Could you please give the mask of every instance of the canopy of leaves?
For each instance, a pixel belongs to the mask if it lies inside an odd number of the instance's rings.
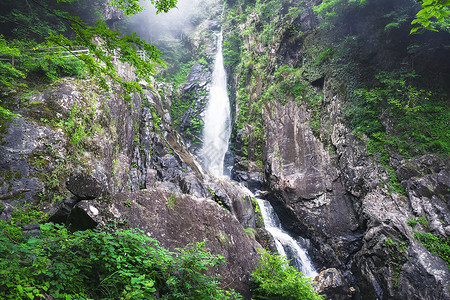
[[[421,29],[425,29],[434,31],[438,31],[438,28],[442,28],[448,32],[450,29],[450,0],[427,0],[419,1],[416,2],[422,2],[422,8],[416,15],[415,19],[411,23],[412,25],[416,25],[416,27],[412,28],[410,33],[419,33]]]
[[[79,75],[80,68],[83,64],[93,79],[97,81],[102,88],[122,93],[126,99],[130,99],[130,93],[143,91],[139,82],[144,81],[151,85],[157,66],[165,66],[161,56],[162,52],[157,50],[153,45],[149,45],[135,34],[123,35],[117,31],[110,29],[105,21],[99,19],[95,22],[87,22],[83,19],[93,20],[93,15],[99,17],[98,9],[92,9],[91,15],[86,18],[86,11],[80,9],[82,0],[29,0],[24,3],[11,0],[1,2],[0,22],[4,25],[0,27],[13,29],[3,31],[4,35],[0,40],[0,80],[3,89],[9,89],[24,86],[27,82],[19,79],[34,79],[29,77],[30,65],[40,65],[45,78],[55,79],[62,76]],[[144,9],[137,0],[113,0],[110,5],[116,6],[127,14],[134,14]],[[177,0],[149,0],[156,7],[158,12],[166,12],[177,5]],[[135,80],[121,76],[115,66],[117,60],[133,69],[136,76]],[[0,120],[9,119],[13,115],[9,109],[7,103],[0,103]],[[91,3],[104,4],[105,0],[96,0]],[[73,62],[68,55],[78,59],[80,63]],[[73,68],[77,71],[61,72],[68,68]],[[80,47],[88,51],[82,52],[74,51]],[[83,12],[83,18],[72,13]],[[45,48],[44,52],[35,50]]]

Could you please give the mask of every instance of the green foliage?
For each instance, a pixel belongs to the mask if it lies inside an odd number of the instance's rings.
[[[320,4],[314,7],[314,10],[322,20],[321,27],[332,26],[332,22],[334,22],[337,18],[343,14],[343,11],[351,7],[361,7],[367,4],[368,0],[323,0]]]
[[[7,61],[1,61],[0,70],[0,79],[6,86],[11,87],[15,85],[20,85],[25,86],[24,81],[17,81],[20,79],[32,80],[40,82],[49,83],[61,77],[65,77],[69,76],[76,77],[82,77],[85,71],[83,62],[74,57],[70,57],[70,52],[76,49],[66,50],[62,48],[47,48],[47,44],[37,44],[33,42],[12,41],[8,42],[0,38],[0,52]],[[14,65],[12,65],[12,59],[14,56]]]
[[[407,246],[406,242],[397,242],[390,238],[386,238],[382,244],[387,250],[389,255],[389,259],[388,261],[391,267],[393,272],[392,277],[394,284],[394,288],[398,288],[398,281],[403,264],[407,261]]]
[[[411,29],[410,34],[419,33],[424,29],[434,31],[438,31],[440,24],[444,24],[444,29],[450,32],[448,26],[450,19],[450,1],[446,0],[422,0],[422,8],[416,15],[415,19],[411,23],[412,25],[416,24],[417,26]]]
[[[450,111],[446,102],[444,94],[435,93],[418,88],[418,74],[403,69],[390,72],[380,72],[377,76],[373,87],[369,89],[359,89],[355,91],[355,96],[346,113],[349,123],[353,126],[354,131],[366,134],[370,138],[366,148],[370,154],[380,153],[380,161],[385,167],[388,173],[390,186],[396,192],[404,193],[403,187],[398,182],[394,170],[389,166],[390,158],[390,153],[398,153],[406,157],[427,153],[437,153],[445,155],[450,155],[450,136],[447,128],[450,115]],[[391,121],[389,129],[382,125],[387,115]]]
[[[160,246],[157,241],[146,236],[141,230],[120,230],[109,233],[98,231],[80,231],[73,233],[68,232],[66,228],[60,225],[50,224],[41,225],[41,234],[37,237],[26,237],[20,240],[12,240],[7,231],[7,226],[21,228],[13,224],[6,224],[2,221],[0,225],[0,258],[0,296],[4,299],[37,299],[50,296],[56,299],[208,299],[237,299],[241,297],[232,291],[225,291],[220,288],[215,278],[204,275],[204,271],[223,262],[223,258],[205,251],[204,242],[189,246],[174,253],[166,250]]]
[[[417,224],[417,220],[414,218],[410,218],[412,219],[408,219],[407,224],[409,226],[413,227]]]
[[[12,212],[10,221],[6,221],[0,220],[0,232],[5,235],[14,243],[19,243],[24,242],[26,238],[23,233],[21,226],[26,225],[42,222],[47,218],[47,214],[43,213],[44,212],[38,210],[33,206],[29,204],[19,204]]]
[[[416,15],[412,23],[410,24],[416,26],[411,29],[410,34],[421,33],[425,30],[438,31],[440,28],[450,33],[450,1],[446,0],[416,0],[416,2],[421,2],[422,8]],[[369,1],[367,0],[323,0],[320,4],[314,7],[314,10],[322,20],[321,26],[333,26],[333,24],[338,18],[342,16],[345,11],[353,7],[364,7]],[[397,28],[408,19],[408,15],[404,14],[395,16],[394,21],[386,25],[385,30],[388,31],[393,28]]]
[[[424,228],[426,230],[430,229],[429,228],[429,224],[428,220],[424,217],[419,217],[417,220],[417,222],[421,224]]]
[[[68,28],[64,18],[69,16],[67,5],[62,5],[53,0],[45,1],[30,1],[24,2],[7,0],[0,3],[0,23],[3,23],[0,30],[0,34],[5,35],[8,39],[31,40],[38,42],[43,42],[48,34],[60,34],[66,32]]]
[[[257,232],[256,231],[254,228],[248,227],[250,228],[245,228],[244,230],[249,236],[250,237],[253,239],[256,239]]]
[[[29,14],[26,5],[19,5],[16,9],[21,11],[13,16],[13,25],[20,24],[20,19],[30,20],[35,10],[41,13],[45,13],[42,18],[49,24],[56,24],[63,23],[64,25],[51,30],[44,30],[40,27],[40,32],[45,32],[46,49],[61,48],[75,56],[84,63],[92,78],[96,80],[101,87],[108,91],[118,88],[122,89],[125,98],[130,100],[130,93],[143,91],[138,81],[143,80],[151,84],[156,65],[164,66],[161,56],[161,52],[138,37],[135,33],[123,36],[117,31],[110,30],[106,22],[98,20],[92,25],[87,24],[79,17],[68,13],[68,8],[61,4],[50,3],[50,4],[33,1],[33,8],[29,5]],[[30,62],[33,67],[40,69],[52,80],[61,75],[57,70],[80,69],[79,62],[69,59],[65,59],[59,55],[46,55],[38,54],[33,57],[34,62]],[[111,4],[121,9],[127,14],[135,14],[143,9],[138,0],[114,0]],[[128,65],[133,69],[137,77],[136,81],[123,78],[115,67],[116,60]],[[158,12],[167,11],[176,5],[177,0],[149,0],[155,6]],[[89,53],[73,52],[74,45],[84,47]],[[10,77],[19,77],[20,73],[13,74],[11,70],[1,67],[2,73],[11,73]],[[38,42],[42,42],[42,36],[38,35]],[[58,1],[59,2],[72,2],[72,0]],[[23,34],[19,34],[15,37],[22,38]],[[138,51],[142,51],[145,55],[140,55]],[[61,76],[73,75],[69,73]]]
[[[171,195],[170,195],[166,205],[169,209],[173,210],[175,206],[175,201],[176,197],[175,193],[171,193]]]
[[[17,83],[17,79],[24,78],[26,77],[26,73],[18,69],[11,64],[10,61],[6,61],[3,59],[9,59],[13,57],[20,57],[21,53],[20,49],[8,42],[0,34],[0,53],[2,60],[0,60],[0,85],[8,87],[12,87]]]
[[[225,39],[225,40],[223,44],[223,50],[224,62],[225,66],[230,67],[232,68],[237,66],[240,62],[242,49],[241,50],[242,45],[242,41],[239,36],[234,35],[232,35]]]
[[[133,15],[144,10],[144,7],[140,5],[141,0],[112,0],[110,5],[115,6],[122,10],[126,15]],[[172,8],[176,7],[178,0],[149,0],[155,6],[157,10],[157,14],[163,12],[168,12]],[[73,0],[68,0],[71,1]]]
[[[71,110],[68,112],[68,116],[63,120],[56,125],[63,128],[65,132],[69,139],[69,143],[77,150],[82,150],[86,144],[89,138],[100,131],[99,125],[95,123],[95,118],[96,112],[95,103],[98,97],[95,93],[89,96],[87,105],[79,105],[75,103]]]
[[[105,22],[98,20],[94,26],[90,26],[85,23],[78,17],[70,17],[71,28],[75,33],[75,37],[73,40],[61,35],[50,35],[48,39],[48,46],[54,46],[69,47],[75,45],[80,45],[89,50],[89,53],[82,53],[76,56],[84,62],[92,78],[96,80],[100,87],[108,91],[112,89],[110,82],[112,82],[113,86],[122,88],[126,98],[130,100],[129,94],[135,92],[142,92],[143,90],[137,81],[130,81],[126,78],[122,78],[116,69],[114,63],[116,59],[121,62],[127,64],[133,68],[137,78],[144,80],[150,84],[155,71],[155,64],[164,65],[160,56],[162,52],[156,49],[156,47],[148,44],[138,37],[135,33],[128,36],[121,36],[119,32],[110,30]],[[144,51],[147,58],[143,58],[138,54],[138,50]]]
[[[408,18],[408,14],[406,13],[407,12],[394,10],[388,14],[385,15],[385,17],[391,19],[391,22],[386,25],[384,29],[387,32],[395,28],[399,28],[402,24],[406,22]]]
[[[322,51],[321,51],[320,55],[314,58],[314,65],[320,65],[324,60],[333,56],[334,54],[334,49],[332,48],[328,48]]]
[[[173,83],[175,89],[182,83],[186,82],[186,78],[192,66],[194,65],[195,61],[193,60],[186,63],[181,63],[177,65],[178,69],[175,73],[171,74],[167,74],[163,72],[159,73],[157,79],[160,81]]]
[[[49,83],[61,77],[69,76],[76,77],[82,77],[84,73],[84,63],[73,57],[65,57],[64,53],[59,48],[42,50],[42,45],[31,42],[14,41],[8,42],[0,35],[0,74],[0,78],[1,90],[18,90],[24,95],[30,92],[27,82],[34,81],[34,84],[39,83]],[[19,117],[19,115],[12,113],[8,106],[12,105],[7,97],[0,101],[0,123]]]
[[[259,259],[258,267],[251,273],[251,279],[256,286],[253,290],[253,297],[256,299],[281,299],[286,300],[290,299],[295,300],[300,299],[304,300],[323,299],[323,297],[314,292],[309,279],[303,274],[297,271],[292,267],[287,265],[285,260],[280,255],[274,254],[266,250],[262,250]]]
[[[198,61],[201,65],[206,66],[208,66],[209,65],[206,59],[202,56],[202,57],[199,58]]]
[[[450,240],[447,238],[441,238],[436,236],[431,233],[423,233],[415,231],[413,234],[415,239],[423,243],[427,250],[443,259],[447,264],[450,269]]]

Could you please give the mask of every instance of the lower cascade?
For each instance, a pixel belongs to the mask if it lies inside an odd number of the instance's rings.
[[[209,100],[205,113],[204,129],[203,133],[204,139],[204,143],[200,154],[203,167],[214,176],[219,177],[224,177],[223,167],[225,154],[228,148],[228,143],[231,131],[230,108],[226,84],[226,75],[223,63],[222,44],[222,32],[218,33],[217,48],[214,65]],[[290,264],[298,270],[310,277],[315,277],[317,273],[312,264],[305,250],[282,228],[280,221],[269,202],[261,199],[257,199],[259,205],[263,216],[265,227],[269,233],[273,236],[278,253],[290,260]],[[242,188],[253,197],[253,193],[244,187]]]
[[[290,264],[299,271],[310,277],[315,277],[317,273],[312,264],[306,252],[282,227],[279,219],[269,201],[256,198],[262,214],[266,230],[273,236],[278,253],[290,260]]]

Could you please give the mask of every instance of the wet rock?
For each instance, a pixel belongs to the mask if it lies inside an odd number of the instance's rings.
[[[406,225],[409,218],[425,217],[430,224],[423,228],[441,237],[448,237],[450,188],[450,173],[446,162],[440,158],[430,155],[408,160],[397,157],[392,157],[392,165],[406,191],[406,196],[393,193],[380,183],[389,181],[384,169],[379,167],[367,153],[363,142],[352,134],[350,129],[338,120],[339,98],[329,98],[328,114],[334,122],[331,132],[331,140],[335,154],[324,149],[322,143],[310,131],[307,112],[288,103],[284,106],[278,105],[265,117],[268,130],[265,159],[265,175],[269,185],[270,192],[267,196],[273,204],[275,211],[279,214],[286,229],[311,239],[313,258],[317,264],[327,267],[334,267],[345,271],[341,276],[355,288],[355,295],[364,295],[364,299],[433,299],[447,299],[445,288],[449,283],[448,277],[441,277],[443,266],[427,262],[431,254],[424,249],[420,255],[416,254],[417,243],[412,236],[412,229]],[[424,291],[422,281],[438,287],[437,292]]]
[[[234,215],[244,228],[256,228],[255,218],[255,214],[252,201],[247,191],[236,183],[225,179],[217,179],[207,184],[210,193],[214,201],[218,202],[231,212]]]
[[[101,227],[113,224],[127,228],[140,228],[148,235],[159,240],[164,247],[173,250],[178,247],[184,247],[188,244],[206,240],[206,246],[211,253],[223,255],[227,262],[219,266],[217,270],[222,276],[221,283],[228,288],[233,288],[247,296],[250,288],[249,273],[257,266],[257,250],[261,246],[245,233],[241,225],[229,212],[210,200],[187,195],[176,194],[157,188],[131,193],[124,193],[89,201],[82,201],[77,204],[70,217],[72,225],[77,227],[79,223],[84,226],[88,224],[97,224]]]
[[[205,187],[205,185],[200,182],[198,178],[194,175],[193,174],[189,174],[185,176],[182,176],[179,182],[181,189],[183,193],[192,195],[198,197],[206,197],[210,196],[210,194]]]
[[[181,87],[183,93],[187,93],[191,91],[195,88],[203,88],[206,84],[206,83],[210,81],[211,76],[211,72],[201,64],[197,61],[191,68],[189,73],[188,74],[187,79],[188,83],[183,84]]]
[[[78,202],[82,200],[76,196],[74,196],[60,202],[60,203],[50,209],[49,213],[48,211],[49,218],[48,220],[55,223],[66,224],[68,216],[69,216],[73,208]]]
[[[107,1],[102,7],[102,19],[106,21],[107,22],[109,26],[113,26],[114,23],[122,19],[123,19],[124,15],[121,10],[120,10],[116,7],[109,4],[112,1]]]
[[[417,158],[405,160],[401,160],[394,166],[396,169],[396,174],[398,178],[401,182],[405,180],[411,179],[413,177],[421,177],[429,174],[438,173],[449,168],[448,163],[446,163],[444,159],[435,155],[428,154]]]
[[[11,219],[13,210],[14,210],[14,206],[10,204],[7,202],[3,202],[1,207],[0,220],[7,222]]]
[[[258,228],[256,229],[257,235],[255,236],[258,243],[265,249],[267,249],[273,252],[273,253],[277,253],[277,249],[276,246],[275,241],[270,233],[264,228]]]
[[[221,24],[221,20],[217,19],[215,20],[208,20],[206,26],[207,30],[211,30],[216,31],[220,30]]]
[[[28,236],[37,237],[40,233],[40,224],[36,223],[32,224],[30,224],[24,225],[22,227],[24,236]]]
[[[308,125],[308,114],[305,109],[299,108],[295,103],[291,102],[283,106],[279,105],[274,109],[272,115],[267,119],[268,125],[266,170],[270,186],[276,190],[284,191],[290,202],[294,203],[303,200],[313,199],[323,194],[331,188],[332,182],[337,176],[337,170],[330,168],[331,164],[329,154],[324,150],[322,145],[314,136]],[[321,168],[326,172],[320,172]]]
[[[412,254],[410,259],[402,266],[402,271],[398,279],[398,284],[399,288],[398,293],[401,299],[409,299],[413,300],[426,299],[450,299],[449,283],[450,271],[446,263],[441,259],[435,256],[431,256],[423,246],[419,245],[413,247],[411,250]],[[420,289],[416,288],[418,282],[426,288]]]
[[[245,186],[251,190],[259,190],[263,188],[265,182],[263,173],[257,172],[251,172],[235,170],[233,167],[232,172],[232,176],[233,180],[235,180],[239,182],[242,182]]]
[[[326,299],[338,300],[351,299],[355,288],[350,288],[347,284],[341,272],[334,268],[330,268],[322,271],[314,278],[314,290],[320,294],[324,294],[327,295]]]
[[[84,230],[93,229],[98,225],[98,222],[91,216],[95,216],[99,214],[98,209],[93,205],[88,205],[84,204],[84,209],[76,205],[71,211],[67,219],[67,225],[71,231],[80,231]]]
[[[91,175],[84,172],[77,171],[71,174],[66,184],[67,189],[76,196],[81,199],[86,199],[84,200],[93,199],[108,194],[108,192],[104,185],[102,184],[95,178]]]

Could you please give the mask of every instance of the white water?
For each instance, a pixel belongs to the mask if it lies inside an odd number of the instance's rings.
[[[286,257],[291,260],[291,265],[309,277],[315,277],[317,273],[313,266],[311,261],[307,255],[305,250],[285,231],[283,229],[280,222],[271,205],[268,201],[256,198],[260,207],[266,230],[273,236],[277,250],[279,254]]]
[[[215,57],[214,68],[212,75],[212,80],[208,102],[205,112],[203,135],[203,146],[200,152],[200,157],[203,167],[214,176],[219,177],[224,176],[224,159],[228,146],[231,131],[230,108],[227,87],[226,72],[223,64],[222,43],[222,31],[217,36],[217,52]]]

